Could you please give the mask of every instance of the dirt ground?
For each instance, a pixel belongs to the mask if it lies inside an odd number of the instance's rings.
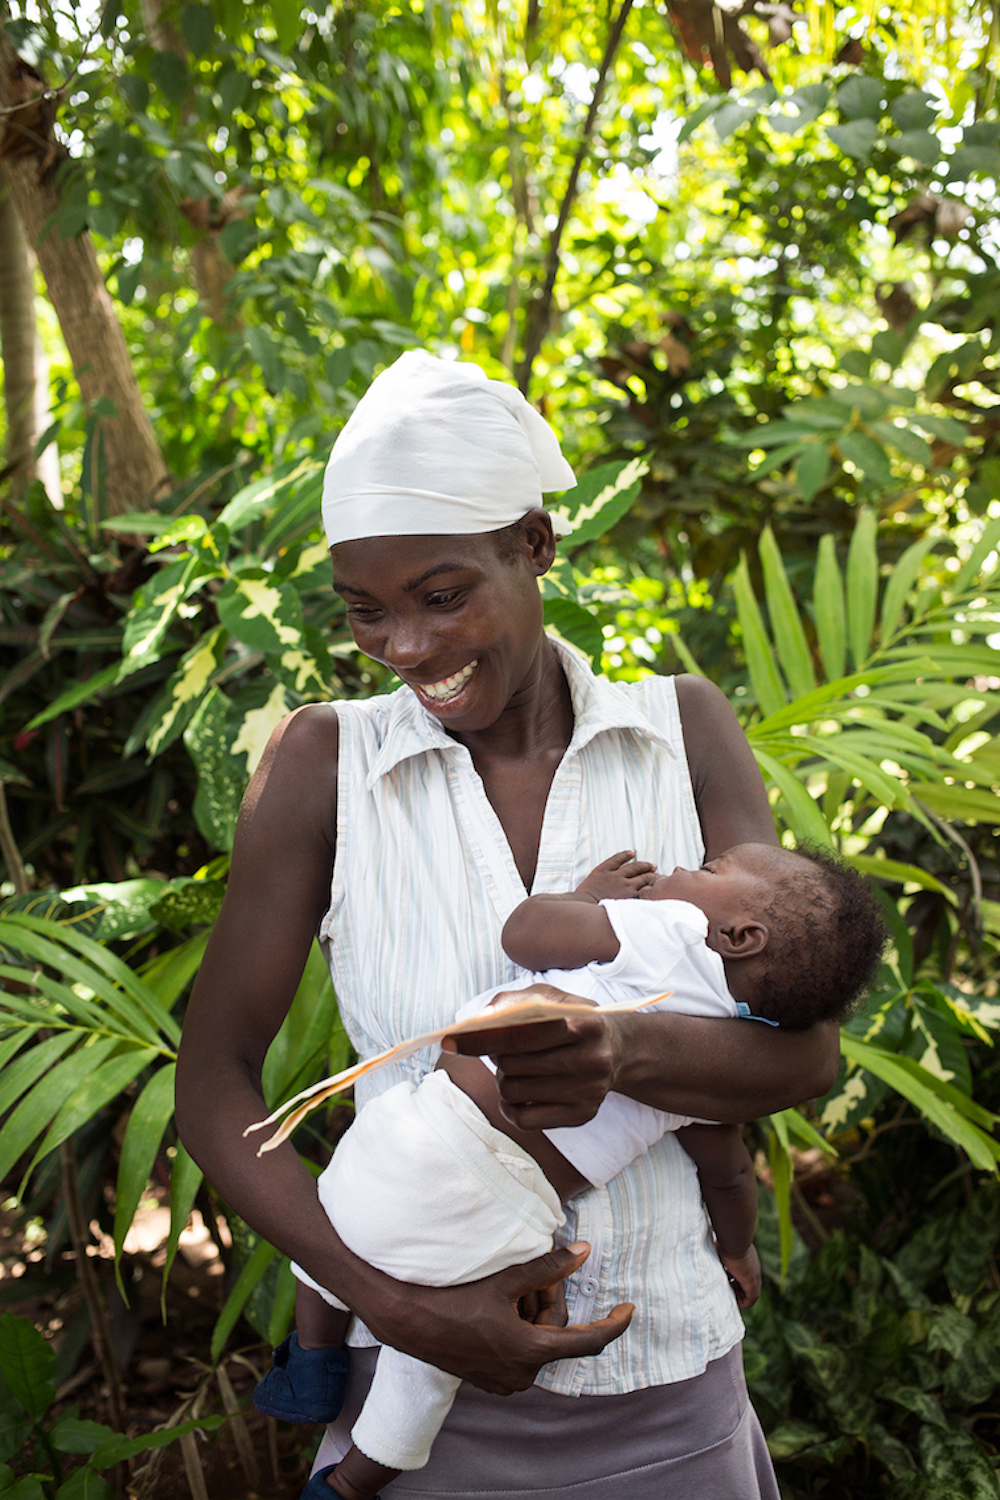
[[[161,1280],[170,1210],[152,1198],[143,1203],[126,1243],[122,1272],[130,1305],[126,1306],[114,1283],[111,1243],[94,1223],[95,1241],[90,1249],[109,1308],[111,1334],[122,1373],[128,1436],[135,1436],[189,1418],[240,1408],[217,1432],[202,1434],[136,1459],[129,1471],[104,1476],[129,1500],[297,1500],[308,1474],[321,1429],[285,1426],[256,1413],[249,1401],[253,1385],[269,1364],[270,1350],[244,1321],[235,1330],[221,1378],[207,1364],[212,1331],[226,1294],[225,1255],[229,1233],[220,1219],[214,1240],[197,1211],[184,1234],[168,1285],[165,1324],[160,1313]],[[26,1316],[51,1340],[59,1366],[56,1403],[47,1419],[76,1403],[81,1417],[112,1425],[107,1388],[89,1342],[89,1327],[72,1251],[63,1251],[51,1265],[31,1223],[25,1228],[6,1207],[0,1211],[0,1310]]]

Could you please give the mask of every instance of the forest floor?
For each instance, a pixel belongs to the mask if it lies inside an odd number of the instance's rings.
[[[218,1429],[137,1457],[128,1473],[105,1475],[128,1500],[297,1500],[308,1474],[321,1429],[281,1425],[256,1413],[249,1400],[254,1384],[269,1364],[270,1348],[242,1321],[230,1340],[221,1380],[206,1362],[214,1325],[228,1290],[223,1257],[229,1241],[224,1219],[213,1240],[197,1211],[183,1236],[168,1284],[165,1323],[161,1315],[160,1292],[170,1209],[152,1197],[142,1205],[127,1240],[122,1272],[130,1303],[127,1307],[114,1283],[112,1245],[104,1234],[91,1247],[110,1315],[110,1332],[122,1374],[128,1436],[133,1436],[238,1405],[239,1412]],[[37,1228],[5,1207],[0,1210],[0,1309],[28,1317],[53,1343],[58,1365],[56,1402],[44,1423],[75,1403],[82,1417],[113,1426],[106,1383],[90,1346],[89,1321],[70,1248],[47,1261]],[[14,1460],[15,1473],[31,1470],[30,1453],[26,1467]],[[77,1461],[67,1455],[67,1473]]]

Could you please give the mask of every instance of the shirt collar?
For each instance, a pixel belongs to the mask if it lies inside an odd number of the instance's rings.
[[[584,656],[559,638],[549,636],[565,672],[570,689],[574,715],[574,729],[567,754],[579,753],[598,733],[627,730],[634,731],[664,747],[672,757],[675,753],[667,736],[647,718],[623,687],[595,674]],[[457,752],[465,748],[446,733],[440,721],[426,710],[409,687],[403,686],[390,696],[382,741],[365,781],[368,789],[403,761],[430,750]]]

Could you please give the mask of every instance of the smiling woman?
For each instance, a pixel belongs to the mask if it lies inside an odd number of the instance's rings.
[[[389,696],[301,709],[277,729],[243,805],[228,893],[189,1007],[178,1070],[178,1121],[185,1143],[233,1208],[297,1263],[305,1278],[295,1334],[278,1351],[259,1400],[276,1414],[332,1422],[306,1496],[358,1500],[391,1481],[393,1495],[546,1498],[656,1500],[696,1493],[776,1498],[773,1473],[742,1377],[737,1306],[709,1233],[692,1164],[670,1133],[603,1186],[574,1196],[552,1249],[553,1222],[511,1242],[511,1257],[484,1261],[453,1286],[425,1270],[404,1281],[373,1265],[335,1232],[297,1155],[286,1145],[259,1161],[241,1132],[262,1115],[259,1068],[292,998],[313,936],[325,947],[346,1028],[362,1059],[450,1021],[472,994],[509,983],[516,970],[500,942],[504,922],[528,893],[564,890],[625,844],[659,867],[697,866],[739,841],[775,842],[767,800],[750,751],[723,696],[704,680],[654,678],[622,688],[595,676],[575,653],[544,634],[538,581],[553,561],[556,541],[540,495],[571,480],[552,431],[516,391],[474,369],[410,354],[377,379],[336,442],[323,507],[336,578],[359,647],[397,672],[404,686]],[[510,1197],[515,1147],[485,1116],[516,1126],[519,1140],[591,1120],[610,1091],[677,1114],[736,1122],[822,1092],[836,1067],[836,1032],[775,1033],[665,1013],[646,1017],[593,1011],[534,1026],[464,1035],[459,1051],[497,1056],[496,1097],[483,1115],[449,1075],[434,1074],[434,1127],[467,1162],[470,1135],[497,1150],[494,1190]],[[350,1427],[363,1402],[378,1342],[464,1381],[434,1449],[392,1463],[393,1434],[379,1446]],[[378,1096],[422,1099],[439,1054],[428,1050],[358,1083],[359,1119]],[[445,1223],[472,1213],[473,1180],[454,1168],[425,1187]],[[417,1387],[397,1410],[397,1438],[422,1400]],[[342,1351],[335,1307],[357,1314]],[[397,1163],[399,1137],[381,1145],[387,1170]]]

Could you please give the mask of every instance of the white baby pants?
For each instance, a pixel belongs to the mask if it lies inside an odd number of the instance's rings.
[[[564,1218],[558,1197],[535,1161],[514,1142],[493,1127],[444,1071],[435,1071],[418,1084],[401,1083],[369,1102],[360,1112],[318,1180],[319,1199],[342,1241],[360,1258],[397,1279],[422,1285],[447,1286],[473,1281],[547,1252]],[[382,1346],[370,1392],[350,1436],[357,1447],[375,1461],[400,1471],[423,1467],[460,1384],[459,1379],[387,1346]],[[339,1309],[345,1305],[293,1264],[295,1275]]]

